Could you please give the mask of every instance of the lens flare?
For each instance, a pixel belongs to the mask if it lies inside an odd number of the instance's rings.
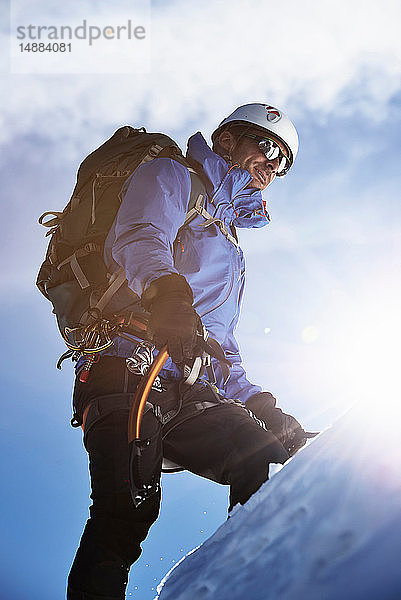
[[[379,286],[380,291],[373,293],[371,289],[369,294],[358,294],[358,298],[352,301],[348,298],[342,305],[333,324],[334,328],[331,352],[331,359],[337,366],[337,372],[343,380],[345,394],[366,408],[366,418],[376,415],[379,410],[391,410],[392,418],[401,418],[401,380],[400,366],[401,352],[401,289],[396,291],[392,287]]]

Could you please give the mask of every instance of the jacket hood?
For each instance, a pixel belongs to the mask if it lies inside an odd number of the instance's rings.
[[[195,161],[200,165],[207,180],[205,185],[216,210],[213,216],[222,220],[227,224],[232,224],[236,227],[245,228],[262,227],[269,223],[270,219],[263,200],[261,190],[246,188],[252,180],[252,176],[242,168],[230,166],[224,158],[213,152],[200,132],[198,132],[189,138],[188,142],[187,157]]]

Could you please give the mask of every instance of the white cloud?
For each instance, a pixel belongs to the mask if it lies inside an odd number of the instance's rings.
[[[151,70],[149,74],[62,76],[17,75],[5,77],[10,94],[4,103],[0,138],[4,143],[16,135],[40,128],[44,135],[53,138],[60,136],[74,144],[86,137],[91,145],[115,124],[123,122],[142,123],[177,134],[196,122],[206,133],[238,103],[261,99],[284,106],[298,121],[312,111],[316,120],[331,113],[360,111],[379,120],[387,115],[387,101],[401,88],[401,44],[397,25],[401,18],[401,4],[395,0],[350,0],[346,4],[330,0],[290,0],[284,3],[260,0],[226,2],[217,0],[204,4],[178,0],[153,6],[151,25]],[[129,15],[125,1],[109,7],[110,17]],[[82,5],[82,16],[88,19],[99,15],[99,6],[90,9]],[[102,15],[107,16],[102,3]]]
[[[357,202],[348,188],[358,175],[355,165],[367,154],[386,152],[390,159],[396,154],[375,138],[371,150],[358,139],[347,141],[346,151],[343,146],[322,163],[322,172],[314,173],[310,167],[321,146],[341,124],[340,111],[347,115],[360,109],[368,117],[384,118],[389,114],[388,99],[398,89],[401,66],[400,42],[396,24],[401,16],[401,4],[388,0],[379,5],[372,1],[349,0],[346,16],[332,0],[290,1],[280,5],[271,1],[251,0],[247,3],[213,1],[205,5],[177,0],[154,8],[152,18],[152,73],[148,76],[41,76],[17,75],[5,77],[9,95],[3,105],[3,122],[0,128],[0,138],[8,147],[3,193],[12,227],[3,222],[6,250],[11,258],[5,266],[10,275],[4,279],[5,293],[30,287],[44,249],[37,246],[42,232],[35,224],[37,216],[45,210],[62,208],[71,192],[75,170],[80,160],[122,123],[145,124],[148,129],[170,132],[183,145],[194,124],[207,134],[216,122],[238,103],[254,99],[265,99],[285,105],[306,133],[310,127],[319,137],[315,149],[302,148],[312,153],[308,160],[307,176],[298,176],[272,188],[273,222],[267,237],[264,231],[244,232],[241,237],[249,257],[282,251],[313,254],[329,243],[341,248],[350,243],[365,245],[393,239],[395,248],[398,229],[389,230],[389,219],[380,225],[380,212],[398,187],[397,181],[389,182],[387,189],[381,180],[368,192],[363,184],[357,193]],[[23,245],[11,229],[25,232]],[[328,119],[330,134],[318,125]],[[313,259],[317,273],[323,270]],[[337,207],[341,200],[343,212]]]

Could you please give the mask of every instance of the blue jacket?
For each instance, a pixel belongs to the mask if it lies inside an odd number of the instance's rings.
[[[228,397],[244,401],[262,389],[249,382],[244,371],[238,346],[234,334],[239,317],[245,281],[245,263],[242,250],[224,236],[217,223],[212,222],[209,226],[200,214],[180,231],[186,217],[190,191],[190,177],[188,169],[176,161],[166,158],[158,158],[139,167],[125,184],[122,203],[105,245],[105,260],[109,269],[114,270],[119,266],[124,267],[129,287],[140,296],[153,280],[171,273],[178,273],[184,276],[193,290],[195,308],[210,334],[220,343],[233,366],[228,381],[224,386],[220,365],[214,360],[218,388]],[[200,164],[209,184],[205,207],[208,213],[229,227],[263,227],[269,220],[260,190],[246,189],[252,178],[248,172],[238,167],[230,167],[224,159],[212,151],[201,134],[197,133],[188,140],[188,155]],[[132,346],[124,340],[119,340],[114,346],[112,352],[120,356],[129,356]],[[166,377],[176,377],[177,368],[170,362],[162,373]]]

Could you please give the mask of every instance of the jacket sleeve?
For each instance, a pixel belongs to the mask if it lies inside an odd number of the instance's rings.
[[[178,272],[174,266],[173,253],[173,244],[179,229],[185,220],[190,194],[190,176],[188,170],[176,161],[166,158],[159,158],[140,166],[123,188],[123,200],[116,217],[114,229],[114,240],[112,246],[112,258],[120,266],[124,268],[129,286],[139,297],[152,281],[164,275]]]
[[[231,362],[232,366],[230,370],[230,375],[224,387],[225,394],[227,398],[237,399],[244,402],[250,397],[255,394],[261,392],[261,387],[251,383],[248,379],[244,368],[242,362],[239,346],[234,334],[239,318],[245,284],[245,277],[243,277],[238,300],[238,308],[234,317],[230,324],[226,338],[222,346],[226,354],[227,359]],[[220,367],[216,367],[216,371],[220,371]]]

